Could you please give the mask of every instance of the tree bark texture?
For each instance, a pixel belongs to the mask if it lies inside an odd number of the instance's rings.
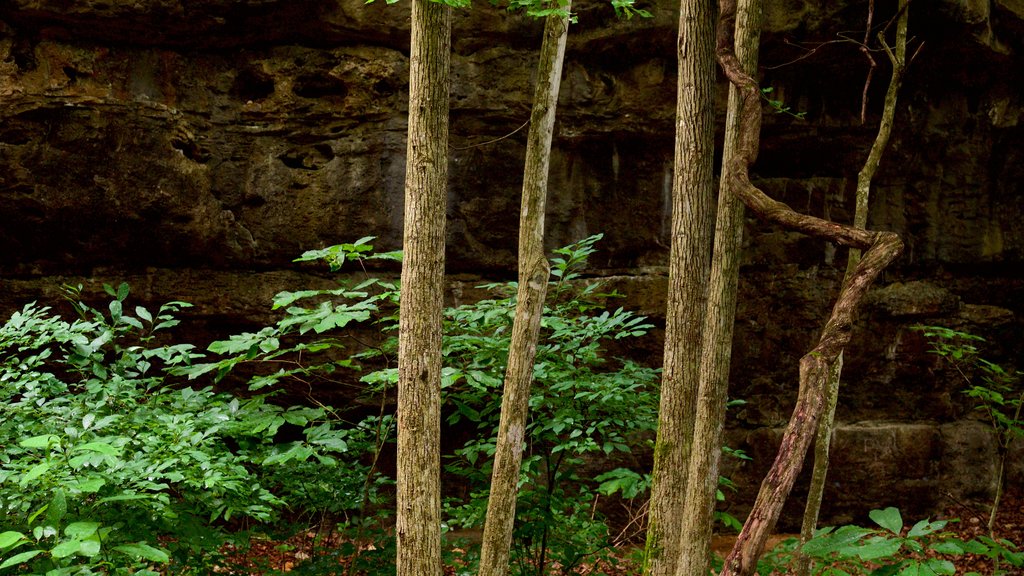
[[[826,388],[825,406],[816,434],[814,445],[814,456],[812,474],[803,516],[800,537],[801,544],[808,542],[813,536],[816,530],[830,461],[830,449],[834,427],[834,419],[838,398],[839,388],[844,356],[841,352],[833,365]],[[810,576],[811,566],[811,558],[798,551],[796,572],[797,576]],[[848,270],[853,269],[848,259]]]
[[[694,431],[694,451],[689,466],[689,480],[685,492],[686,507],[681,537],[681,558],[677,573],[681,575],[708,574],[710,559],[710,545],[724,422],[730,366],[744,215],[743,204],[723,178],[720,185],[707,305],[701,332],[703,337],[696,419]],[[743,0],[740,9],[737,50],[745,69],[755,70],[757,61],[761,10],[759,0]],[[740,133],[739,116],[740,93],[731,87],[727,115],[726,135],[723,154],[726,161],[736,156]]]
[[[681,1],[677,49],[678,67],[676,133],[672,198],[672,233],[663,371],[648,527],[643,573],[658,576],[674,576],[679,562],[687,468],[692,448],[697,386],[699,375],[707,280],[710,270],[711,221],[713,217],[714,98],[715,84],[714,23],[716,7],[713,0]]]
[[[549,266],[544,248],[545,209],[551,145],[554,129],[559,89],[569,24],[567,15],[553,14],[547,17],[541,50],[527,145],[521,206],[518,255],[519,267],[517,301],[509,350],[489,498],[483,537],[479,575],[484,576],[502,576],[507,575],[514,523],[517,495],[534,364],[549,276]],[[567,3],[564,7],[567,14],[570,7]]]
[[[728,181],[728,185],[759,218],[842,245],[865,250],[864,254],[853,275],[845,282],[816,346],[800,360],[798,399],[775,460],[763,482],[759,494],[733,549],[726,559],[721,575],[749,575],[756,569],[756,561],[790,491],[801,467],[825,406],[825,396],[830,372],[849,340],[856,311],[871,284],[902,250],[902,243],[896,233],[864,230],[797,213],[784,204],[773,200],[750,183],[748,171],[757,154],[761,116],[759,87],[754,79],[744,72],[733,49],[733,39],[737,11],[736,0],[722,0],[717,37],[718,60],[730,81],[741,93],[741,131],[737,155],[724,166],[722,178]]]
[[[871,184],[889,140],[892,130],[898,94],[906,66],[906,52],[909,0],[900,0],[896,31],[895,51],[889,48],[882,33],[879,38],[889,57],[892,65],[892,74],[885,98],[880,126],[866,160],[858,175],[855,202],[854,228],[866,229],[868,216]],[[841,351],[831,372],[826,390],[825,407],[815,440],[814,465],[801,531],[801,542],[809,541],[816,529],[828,471],[830,446],[834,427],[834,419],[841,379],[843,356]],[[849,252],[844,282],[854,274],[861,257],[861,249],[851,248]],[[799,576],[807,576],[810,572],[810,559],[801,555],[797,569]]]
[[[404,255],[401,278],[402,293],[399,323],[397,489],[397,575],[402,576],[438,576],[442,573],[440,535],[440,406],[441,358],[448,150],[448,113],[450,50],[450,7],[428,0],[413,0],[411,21],[410,90],[403,247]]]

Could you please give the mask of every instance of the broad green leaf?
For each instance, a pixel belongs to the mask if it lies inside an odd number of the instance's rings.
[[[31,550],[14,555],[0,563],[0,570],[13,566],[16,566],[26,562],[43,552],[43,550]]]
[[[120,319],[123,323],[127,324],[139,330],[143,330],[143,326],[141,322],[137,319],[130,316],[121,316]]]
[[[348,444],[341,437],[331,437],[329,436],[321,439],[313,440],[312,443],[337,452],[346,452],[348,449]]]
[[[114,547],[113,549],[123,553],[134,558],[139,558],[154,562],[165,563],[169,562],[169,557],[167,553],[162,550],[149,545],[143,542],[137,542],[139,543],[127,544]]]
[[[260,350],[265,353],[269,353],[277,350],[281,347],[278,338],[270,337],[260,343],[259,346]]]
[[[275,464],[279,464],[287,462],[291,460],[295,460],[302,462],[306,461],[313,453],[310,449],[297,442],[290,443],[286,450],[275,449],[275,452],[263,460],[263,465]]]
[[[50,525],[57,526],[67,512],[67,506],[66,495],[63,489],[57,488],[54,493],[47,510],[47,520]]]
[[[105,455],[114,456],[119,455],[119,450],[108,443],[104,442],[92,442],[80,445],[74,447],[74,451],[88,451],[97,452]]]
[[[151,498],[152,496],[148,494],[121,494],[101,499],[97,503],[105,503],[121,501],[127,501],[142,500]]]
[[[49,462],[43,462],[38,464],[29,470],[19,481],[19,485],[24,486],[47,472],[51,466]]]
[[[898,509],[894,507],[889,507],[883,510],[873,510],[869,513],[869,517],[880,526],[897,535],[901,533],[903,526],[903,521],[900,513]]]
[[[135,311],[136,315],[144,320],[148,323],[152,323],[153,319],[151,313],[145,308],[141,306],[136,306]]]
[[[49,504],[46,504],[34,512],[29,516],[27,524],[31,526],[34,524],[35,520],[49,508]]]
[[[920,571],[926,574],[933,574],[939,576],[952,576],[956,574],[956,569],[952,562],[943,559],[935,558],[930,558],[923,564]]]
[[[57,435],[51,434],[43,434],[45,435],[34,436],[23,440],[19,442],[19,445],[26,448],[47,448],[52,443],[57,443],[60,439]]]
[[[83,543],[81,540],[73,539],[67,541],[61,542],[51,549],[50,554],[55,558],[64,558],[72,555],[76,553],[80,550]]]
[[[965,542],[960,542],[965,552],[973,554],[984,554],[989,551],[989,547],[983,543],[976,540],[970,540]]]
[[[867,529],[855,526],[843,526],[829,534],[821,535],[813,538],[803,545],[801,549],[806,555],[817,557],[825,557],[833,553],[845,548],[858,541],[865,536],[872,532]]]
[[[80,481],[76,484],[72,485],[76,490],[85,493],[93,493],[97,492],[105,485],[106,481],[100,477],[93,477]]]
[[[69,524],[64,530],[64,533],[71,538],[84,539],[94,534],[100,528],[100,523],[96,522],[81,521]]]
[[[948,522],[942,521],[931,522],[927,520],[921,520],[914,525],[908,532],[908,538],[918,538],[938,531],[944,528]]]
[[[963,554],[965,550],[961,543],[954,541],[942,541],[934,543],[929,546],[930,549],[941,554],[959,555]]]
[[[854,548],[851,552],[855,555],[863,560],[871,560],[893,556],[899,551],[902,545],[900,541],[896,539],[880,538],[872,540]]]
[[[82,541],[80,548],[78,552],[81,555],[90,557],[95,556],[101,551],[101,542],[98,535],[94,535],[89,538]]]
[[[12,547],[17,543],[27,539],[21,532],[7,531],[7,532],[0,533],[0,549],[4,549]]]
[[[1024,552],[1015,552],[1008,549],[1003,549],[1002,554],[1003,557],[1007,562],[1016,567],[1024,566]]]
[[[378,259],[392,261],[397,262],[401,262],[403,258],[403,251],[397,250],[398,251],[383,252],[370,255],[367,259]]]
[[[77,470],[89,464],[93,466],[97,466],[103,462],[105,458],[104,455],[96,452],[86,451],[68,460],[68,464],[73,468]]]

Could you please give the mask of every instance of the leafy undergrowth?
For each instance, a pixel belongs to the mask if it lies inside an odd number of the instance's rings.
[[[1024,544],[1024,488],[1017,487],[1008,491],[1003,497],[994,528],[996,537],[1005,539],[1018,544]],[[946,515],[952,518],[960,518],[962,522],[952,525],[951,529],[959,534],[964,540],[986,535],[989,510],[987,508],[957,502],[947,508]],[[974,571],[984,574],[992,574],[992,562],[987,557],[972,554],[968,554],[956,561],[959,573]],[[1024,569],[1018,568],[1014,574],[1024,574]]]
[[[29,304],[0,326],[0,438],[8,440],[0,450],[0,574],[26,576],[196,576],[210,574],[394,575],[393,481],[377,464],[394,442],[393,410],[397,285],[371,277],[333,289],[279,293],[273,309],[284,309],[277,323],[211,343],[205,351],[170,337],[187,303],[171,302],[155,310],[128,304],[129,286],[104,287],[112,300],[96,308],[81,299],[81,287],[65,287],[74,315],[69,318],[44,305]],[[595,465],[626,462],[633,447],[652,437],[657,415],[657,370],[611,355],[604,344],[642,336],[651,326],[642,316],[608,305],[619,294],[602,292],[596,282],[576,282],[598,235],[556,252],[534,375],[535,379],[510,574],[637,575],[650,475],[634,469],[595,470]],[[490,478],[490,461],[498,426],[502,379],[514,312],[513,285],[489,285],[496,298],[446,310],[443,379],[447,424],[460,427],[468,437],[445,458],[445,472],[459,487],[443,501],[447,539],[444,562],[450,576],[475,575]],[[921,521],[909,526],[895,508],[871,511],[872,527],[846,526],[826,531],[803,548],[827,574],[875,576],[919,574],[988,573],[993,554],[1020,571],[1024,554],[983,534],[984,510],[953,509],[966,522]],[[352,244],[306,253],[298,260],[327,259],[333,270],[344,261],[374,258],[366,237]],[[1021,542],[1018,494],[1007,497],[997,536]],[[360,397],[338,409],[323,404],[313,392],[352,384],[358,377]],[[383,341],[350,351],[349,325],[380,328]],[[760,573],[785,573],[794,560],[781,544]],[[989,558],[928,559],[926,551],[986,553]],[[231,373],[243,394],[229,394],[216,387]],[[307,390],[300,405],[277,404],[300,388]],[[625,513],[608,510],[608,498],[621,498]],[[739,522],[724,513],[716,518],[728,527]],[[744,459],[742,452],[723,447],[723,453]],[[720,500],[731,484],[721,478]],[[987,403],[986,414],[1004,414]]]
[[[393,539],[375,542],[365,539],[357,543],[337,533],[326,534],[308,529],[284,540],[254,539],[246,549],[224,548],[225,562],[213,571],[222,574],[272,576],[280,574],[372,575],[393,573]],[[571,574],[583,576],[631,576],[639,573],[637,559],[639,550],[636,545],[623,545],[616,549],[609,560],[581,564],[571,571],[563,572],[551,565],[551,574]],[[947,507],[944,518],[961,520],[947,524],[944,531],[954,534],[961,540],[966,541],[986,535],[987,509],[958,502]],[[996,537],[1015,542],[1024,542],[1024,490],[1017,488],[1006,495],[995,525]],[[476,552],[465,540],[447,544],[445,576],[458,576],[475,573],[473,562]],[[991,558],[976,554],[940,556],[953,564],[956,574],[977,573],[983,575],[994,574]],[[722,535],[715,537],[712,546],[719,557],[727,555],[736,536]],[[1004,562],[1001,567],[1005,574],[1024,574],[1022,569],[1009,566]],[[772,546],[785,541],[789,535],[778,535],[769,539]],[[921,557],[938,557],[937,553],[930,551]],[[787,574],[780,570],[771,574]]]

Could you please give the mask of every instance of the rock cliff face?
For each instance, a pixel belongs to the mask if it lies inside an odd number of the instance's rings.
[[[26,301],[52,297],[62,281],[130,281],[143,301],[189,300],[198,304],[194,320],[211,330],[263,321],[270,295],[278,290],[328,282],[290,263],[302,251],[373,234],[380,249],[400,247],[408,60],[408,6],[345,0],[8,0],[0,5],[0,312],[6,314]],[[911,32],[919,49],[900,97],[894,137],[875,182],[870,227],[898,230],[908,250],[876,289],[847,357],[835,476],[842,479],[824,514],[843,519],[872,505],[898,504],[919,513],[940,505],[943,490],[971,498],[990,491],[992,444],[958,393],[961,383],[938,366],[912,323],[942,323],[988,336],[987,354],[1006,365],[1020,364],[1024,306],[1024,101],[1024,4],[1018,0],[947,0],[912,4]],[[603,2],[582,4],[570,37],[552,164],[547,242],[552,249],[599,231],[607,234],[596,266],[654,318],[663,315],[674,121],[676,16],[671,1],[648,4],[655,18],[618,21]],[[851,221],[855,178],[873,138],[888,71],[884,54],[870,88],[867,124],[858,119],[868,60],[848,38],[862,38],[868,2],[851,0],[826,3],[772,0],[767,5],[760,78],[791,108],[807,112],[806,122],[777,114],[766,118],[755,176],[765,191],[796,208],[840,221]],[[513,273],[519,190],[529,98],[540,23],[482,5],[455,16],[448,238],[450,271],[469,287],[481,276],[507,277]],[[834,246],[749,221],[730,395],[749,401],[733,420],[732,443],[755,454],[754,466],[732,472],[747,496],[768,464],[795,395],[797,359],[809,348],[835,294],[846,254]],[[845,482],[875,482],[888,491],[853,500]],[[659,362],[659,342],[653,340],[633,353]],[[884,23],[895,3],[882,2],[874,21]]]

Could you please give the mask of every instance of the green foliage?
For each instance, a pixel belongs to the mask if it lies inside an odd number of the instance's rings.
[[[774,87],[766,87],[761,89],[761,96],[768,104],[771,109],[777,114],[784,114],[800,120],[806,120],[806,111],[793,112],[791,107],[786,105],[782,100],[774,99],[771,96],[774,91]]]
[[[1005,451],[1012,441],[1024,435],[1024,421],[1021,417],[1024,400],[1024,390],[1016,373],[1007,371],[1001,366],[983,358],[974,343],[985,342],[979,336],[939,326],[914,326],[914,330],[922,331],[932,347],[932,353],[937,354],[954,367],[964,380],[967,386],[963,393],[972,399],[976,409],[982,412],[999,437],[1001,450]]]
[[[922,331],[931,344],[932,351],[954,367],[966,383],[964,394],[972,400],[976,410],[984,413],[997,438],[998,462],[996,477],[996,492],[991,506],[988,527],[991,536],[988,540],[992,546],[999,546],[999,542],[994,539],[994,526],[1002,494],[1008,453],[1012,442],[1024,435],[1024,420],[1021,416],[1024,405],[1024,390],[1016,373],[1008,372],[1000,366],[981,357],[978,348],[972,343],[985,341],[982,337],[938,326],[914,326],[914,330]],[[988,554],[993,564],[993,573],[1000,573],[1000,563],[1004,556],[998,552]]]
[[[549,301],[542,323],[542,340],[537,352],[530,421],[526,433],[528,451],[524,461],[514,558],[523,571],[556,562],[567,570],[585,560],[608,555],[610,545],[607,526],[591,508],[601,482],[607,494],[614,489],[605,481],[588,481],[580,474],[589,456],[629,451],[629,444],[655,426],[657,372],[630,361],[608,358],[603,349],[607,342],[641,336],[651,327],[645,319],[623,309],[605,310],[605,302],[618,294],[601,292],[599,283],[585,282],[579,276],[600,234],[555,252]],[[393,338],[348,357],[331,360],[341,347],[335,331],[374,319],[385,332],[395,327],[398,290],[395,284],[369,279],[355,287],[278,294],[274,307],[287,313],[276,325],[211,344],[209,351],[224,355],[218,359],[177,369],[176,373],[193,378],[209,375],[222,379],[242,364],[250,364],[249,388],[280,385],[297,378],[308,380],[342,369],[360,368],[356,362],[385,363],[385,367],[362,376],[366,395],[382,402],[375,440],[378,453],[392,426],[385,397],[397,381],[397,371],[389,365],[397,347]],[[442,380],[449,424],[470,429],[474,435],[449,462],[447,470],[466,478],[470,496],[446,502],[448,526],[480,526],[486,506],[487,488],[500,407],[501,390],[515,305],[515,283],[488,286],[505,297],[447,310]],[[305,253],[299,260],[325,260],[334,270],[347,262],[373,257],[367,238],[353,243]],[[385,538],[370,548],[353,548],[346,557],[357,564],[386,565],[393,546]],[[324,495],[289,487],[292,502],[302,497],[304,505],[315,505]],[[362,529],[350,532],[353,542],[380,532],[363,520]],[[463,549],[457,556],[459,565],[472,567],[475,551]],[[285,360],[290,367],[266,371]],[[642,478],[634,495],[647,486]],[[313,470],[295,475],[309,476]],[[372,469],[360,472],[372,476]]]
[[[551,15],[558,15],[569,18],[570,23],[577,23],[577,18],[575,14],[570,12],[567,7],[567,3],[562,0],[508,0],[506,8],[510,11],[516,11],[521,10],[530,16],[538,18],[545,18]],[[631,19],[635,16],[650,18],[654,16],[647,10],[636,7],[636,0],[609,0],[616,14],[620,18]],[[431,0],[456,8],[469,8],[472,4],[471,0]],[[490,0],[491,4],[497,6],[502,4],[502,0]],[[395,4],[400,0],[385,0],[388,5]],[[365,4],[371,4],[376,0],[365,0]]]
[[[172,373],[193,379],[211,373],[216,383],[238,367],[247,364],[257,367],[278,367],[273,371],[258,370],[248,381],[248,388],[253,391],[276,386],[289,381],[300,381],[311,389],[314,382],[339,383],[332,376],[341,369],[354,370],[359,368],[356,358],[342,354],[344,346],[340,339],[326,336],[304,340],[302,336],[320,336],[373,320],[386,323],[398,319],[392,312],[398,304],[398,283],[369,278],[359,284],[331,289],[282,292],[274,296],[272,310],[283,310],[285,314],[275,325],[265,327],[258,332],[233,335],[227,340],[213,342],[207,350],[222,357],[209,362],[194,362],[189,365],[174,368]],[[336,272],[346,262],[379,259],[400,261],[401,255],[394,252],[375,254],[368,243],[374,237],[365,237],[355,242],[306,252],[296,262],[323,260]]]
[[[609,342],[642,336],[652,326],[643,318],[623,309],[604,310],[604,301],[617,295],[600,292],[600,283],[580,281],[580,274],[600,235],[556,251],[552,263],[553,280],[542,320],[530,401],[514,538],[513,563],[521,573],[545,573],[552,561],[567,571],[585,561],[608,556],[610,545],[607,526],[592,507],[597,495],[621,491],[629,498],[640,494],[648,481],[636,473],[620,470],[590,481],[583,470],[593,459],[630,451],[630,445],[654,429],[657,417],[657,371],[628,360],[609,358],[604,349]],[[443,351],[448,377],[444,398],[450,407],[447,423],[475,429],[476,433],[447,464],[447,471],[463,477],[470,486],[468,497],[447,502],[449,524],[465,527],[482,525],[498,425],[502,385],[515,307],[515,284],[490,286],[508,296],[448,310]]]
[[[603,291],[600,283],[583,279],[582,272],[602,235],[596,235],[554,251],[547,304],[541,323],[541,335],[536,354],[529,423],[525,432],[526,451],[522,465],[512,563],[520,573],[544,572],[553,564],[567,571],[585,561],[612,560],[608,527],[593,506],[600,496],[645,497],[651,478],[625,468],[605,472],[592,479],[584,473],[594,460],[630,451],[630,445],[649,437],[656,424],[658,372],[627,360],[608,357],[607,344],[644,335],[650,326],[645,319],[621,308],[609,310],[606,303],[622,295]],[[467,487],[465,495],[446,500],[446,525],[453,528],[482,527],[500,411],[503,379],[515,309],[516,283],[486,285],[501,297],[446,310],[442,381],[448,424],[474,434],[447,463],[447,472],[464,477]],[[397,370],[388,367],[361,377],[371,393],[385,393],[397,383]],[[359,354],[366,361],[393,356],[394,340]],[[302,292],[303,297],[321,296],[346,297],[355,293]],[[306,254],[337,261],[333,248]],[[392,304],[397,304],[397,288],[389,285],[384,288]],[[718,519],[736,529],[738,520],[723,512]],[[395,315],[379,320],[385,328],[393,327]],[[357,257],[370,253],[362,240],[358,249]],[[361,303],[356,306],[375,315],[381,313]],[[725,449],[734,457],[747,458],[741,451]],[[254,350],[249,359],[260,361],[262,353]],[[732,483],[722,478],[722,489],[729,489]]]
[[[169,344],[168,331],[188,304],[173,301],[154,311],[128,304],[129,286],[105,287],[112,300],[101,310],[84,303],[78,287],[66,287],[68,300],[79,318],[71,322],[31,303],[0,328],[0,398],[5,414],[0,433],[11,441],[0,456],[0,497],[5,529],[0,535],[0,574],[105,574],[208,573],[225,561],[220,551],[226,542],[244,550],[250,525],[286,537],[294,521],[305,526],[331,524],[344,543],[295,568],[298,573],[327,573],[342,560],[356,572],[383,573],[393,570],[394,540],[383,528],[390,513],[389,481],[377,472],[377,459],[395,431],[389,395],[396,381],[394,337],[349,351],[351,328],[372,325],[386,334],[397,326],[398,284],[369,277],[331,289],[284,292],[274,296],[273,309],[282,314],[275,324],[213,342],[204,351],[187,344]],[[651,325],[634,313],[606,304],[620,296],[581,276],[600,234],[554,252],[551,286],[537,353],[515,537],[514,562],[520,573],[543,573],[556,564],[564,570],[601,558],[611,562],[611,537],[595,505],[601,496],[643,497],[650,477],[627,469],[597,470],[594,462],[630,451],[630,445],[650,437],[657,419],[657,371],[608,354],[607,346],[646,334]],[[443,382],[448,422],[472,436],[447,463],[449,471],[464,477],[467,493],[446,503],[448,526],[482,525],[515,301],[515,283],[490,286],[499,297],[446,311]],[[376,258],[398,259],[398,254],[374,254],[368,237],[352,243],[304,253],[297,261],[325,260],[332,269]],[[357,377],[364,387],[357,416],[320,404],[312,393],[318,385],[351,385]],[[450,553],[452,566],[471,574],[477,551],[462,545]],[[242,398],[215,391],[210,385],[230,378],[255,393]],[[271,400],[283,391],[307,395],[308,406],[279,407]],[[364,365],[375,368],[359,378]]]
[[[967,553],[999,556],[1015,567],[1024,566],[1024,557],[1010,541],[998,541],[985,537],[965,542],[945,530],[948,521],[921,520],[905,531],[902,517],[898,509],[891,507],[883,510],[872,510],[868,516],[878,527],[864,528],[853,525],[822,528],[798,550],[812,559],[812,574],[827,576],[850,576],[857,575],[880,576],[938,576],[956,574],[955,567],[948,557]],[[791,539],[782,543],[762,559],[757,570],[761,574],[786,573],[794,567],[797,560],[798,539]]]
[[[568,18],[571,23],[577,23],[577,16],[569,11],[567,4],[564,0],[508,0],[507,7],[509,11],[523,10],[526,14],[538,18],[545,18],[551,15],[557,15]],[[631,19],[635,16],[651,19],[652,15],[649,11],[637,7],[635,0],[610,0],[610,4],[619,18]],[[501,0],[491,0],[491,3],[496,5],[501,4]]]
[[[329,265],[331,271],[339,271],[346,261],[356,261],[361,264],[364,260],[384,260],[400,262],[402,255],[400,251],[377,253],[373,252],[373,246],[368,243],[376,237],[369,236],[358,239],[354,242],[331,246],[323,249],[307,251],[293,261],[295,262],[324,261]]]
[[[189,363],[200,356],[190,344],[154,345],[158,333],[177,324],[174,314],[189,306],[180,302],[167,303],[154,313],[139,305],[127,313],[128,285],[105,289],[114,298],[102,312],[79,300],[80,287],[67,287],[67,296],[80,318],[69,323],[46,308],[29,303],[0,328],[0,400],[6,417],[0,423],[0,437],[12,439],[0,456],[0,511],[9,530],[0,535],[0,572],[24,574],[155,574],[150,567],[159,563],[194,567],[216,560],[219,546],[230,539],[229,522],[271,522],[297,491],[287,486],[287,477],[314,460],[320,477],[350,469],[337,459],[359,443],[357,431],[335,429],[328,409],[303,407],[285,408],[268,403],[266,395],[243,399],[206,389],[181,386],[169,374],[189,371]],[[303,438],[285,444],[274,443],[274,436],[285,423],[300,427]]]
[[[630,19],[635,16],[638,16],[646,18],[652,18],[653,16],[649,11],[642,9],[636,8],[634,0],[611,0],[611,3],[615,11],[616,15]]]

